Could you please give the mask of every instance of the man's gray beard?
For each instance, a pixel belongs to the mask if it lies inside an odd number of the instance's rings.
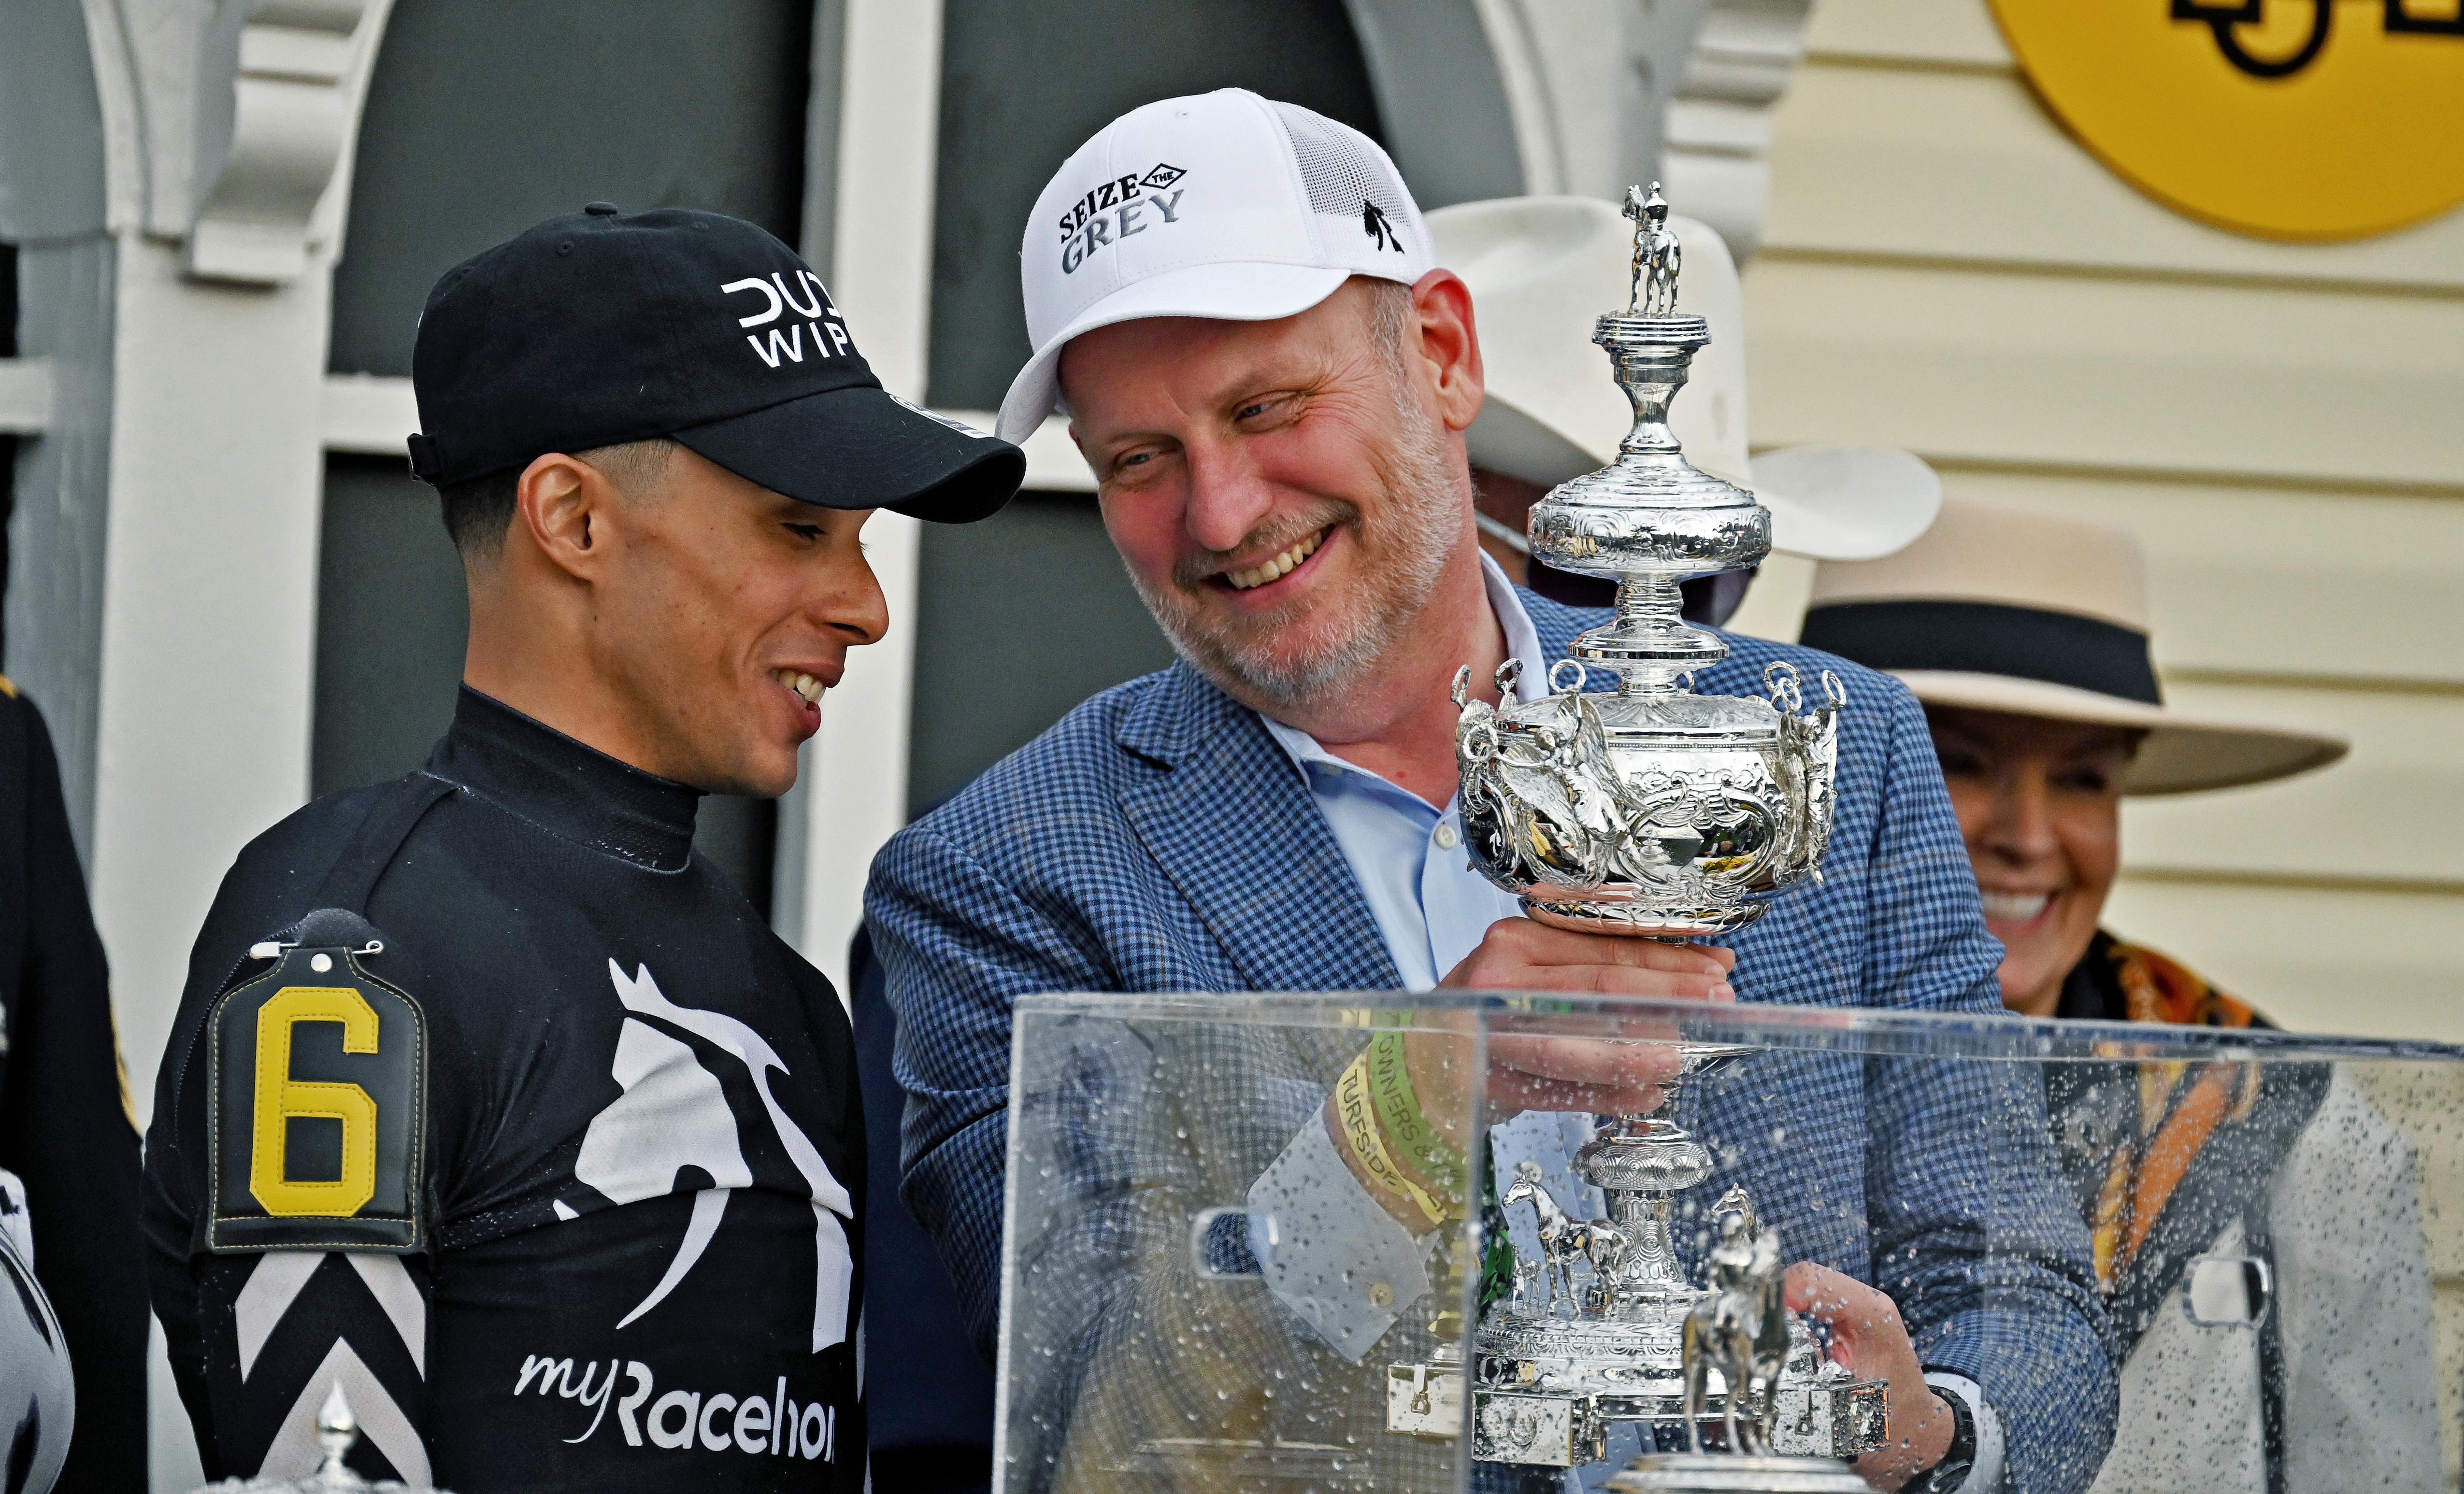
[[[1462,502],[1433,417],[1399,393],[1396,404],[1403,433],[1396,448],[1376,462],[1383,492],[1374,520],[1353,514],[1365,565],[1362,582],[1351,597],[1331,603],[1350,609],[1336,634],[1308,657],[1279,656],[1274,646],[1302,614],[1270,613],[1252,619],[1245,637],[1207,631],[1196,600],[1177,581],[1162,589],[1133,570],[1130,575],[1145,604],[1182,658],[1235,698],[1295,711],[1339,694],[1373,670],[1419,617],[1459,539]],[[1324,521],[1284,540],[1278,551],[1326,526]],[[1329,606],[1328,599],[1316,599],[1316,611]]]

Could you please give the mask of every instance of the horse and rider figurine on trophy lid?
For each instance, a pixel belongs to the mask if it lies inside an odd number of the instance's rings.
[[[1829,671],[1809,683],[1784,661],[1765,671],[1766,699],[1697,692],[1695,675],[1728,656],[1726,640],[1683,621],[1682,582],[1759,563],[1770,548],[1771,515],[1749,493],[1694,467],[1668,425],[1668,408],[1711,333],[1703,318],[1678,314],[1679,246],[1657,184],[1625,199],[1638,231],[1628,308],[1599,317],[1593,341],[1606,350],[1636,416],[1613,464],[1555,488],[1531,510],[1531,555],[1560,570],[1617,581],[1615,617],[1575,638],[1539,700],[1515,701],[1516,663],[1499,670],[1500,707],[1470,695],[1467,670],[1454,683],[1463,823],[1473,865],[1540,921],[1591,932],[1669,939],[1726,934],[1759,918],[1773,896],[1817,873],[1832,817],[1837,733],[1846,692]],[[1686,1282],[1673,1227],[1678,1195],[1711,1178],[1711,1154],[1670,1119],[1679,1088],[1757,1050],[1681,1042],[1658,1108],[1604,1126],[1572,1161],[1575,1177],[1603,1191],[1608,1218],[1575,1219],[1528,1165],[1500,1186],[1499,1204],[1536,1211],[1543,1261],[1512,1263],[1513,1289],[1487,1303],[1471,1334],[1471,1365],[1441,1349],[1431,1363],[1390,1368],[1389,1430],[1458,1436],[1467,1392],[1475,1459],[1563,1468],[1602,1461],[1612,1425],[1637,1424],[1647,1457],[1618,1480],[1694,1477],[1667,1461],[1717,1463],[1698,1482],[1617,1483],[1633,1489],[1861,1489],[1862,1482],[1839,1463],[1883,1443],[1884,1387],[1829,1360],[1779,1297],[1777,1233],[1759,1227],[1745,1191],[1732,1188],[1715,1208],[1707,1290]],[[1587,692],[1593,669],[1617,676],[1615,692]],[[1705,1395],[1715,1378],[1726,1408],[1711,1419]]]

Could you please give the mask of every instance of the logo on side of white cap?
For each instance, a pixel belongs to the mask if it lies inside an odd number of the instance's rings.
[[[1179,207],[1186,188],[1170,189],[1189,173],[1167,163],[1160,163],[1143,174],[1130,173],[1104,182],[1081,197],[1059,220],[1062,237],[1061,265],[1064,274],[1072,274],[1092,255],[1107,246],[1155,227],[1179,223]]]

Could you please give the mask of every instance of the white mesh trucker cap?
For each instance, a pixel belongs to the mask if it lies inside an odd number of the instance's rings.
[[[1032,356],[1003,399],[997,428],[1003,440],[1022,440],[1060,405],[1056,368],[1069,340],[1099,327],[1142,318],[1181,316],[1239,320],[1269,320],[1298,314],[1320,302],[1355,273],[1413,284],[1437,263],[1420,212],[1386,153],[1360,132],[1306,109],[1238,88],[1147,104],[1111,122],[1070,157],[1042,191],[1023,240],[1022,278]]]

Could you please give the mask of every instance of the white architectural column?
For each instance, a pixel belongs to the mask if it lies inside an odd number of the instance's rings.
[[[830,288],[884,387],[913,402],[923,399],[929,349],[942,11],[938,0],[845,0]],[[779,920],[804,956],[846,993],[847,947],[862,918],[861,890],[874,852],[906,822],[919,527],[914,520],[880,512],[866,526],[867,552],[889,604],[890,631],[882,642],[850,651],[846,678],[823,699],[821,731],[806,752],[805,782],[781,816],[782,837],[802,823],[802,875],[780,878],[779,896],[796,895],[800,905]]]
[[[143,178],[125,192],[115,183],[117,256],[112,320],[108,491],[103,515],[93,824],[88,866],[96,915],[113,964],[115,1003],[139,1111],[145,1115],[195,936],[222,876],[239,848],[308,797],[322,472],[322,411],[331,292],[359,113],[388,0],[344,0],[305,10],[260,4],[242,9],[225,46],[198,45],[195,13],[167,0],[87,8],[101,92],[139,99],[112,153],[116,173]]]
[[[305,802],[308,786],[322,454],[319,423],[330,281],[323,265],[292,286],[268,290],[202,285],[182,275],[179,247],[135,237],[122,244],[117,315],[110,494],[104,549],[95,809],[89,870],[97,919],[112,960],[115,1002],[141,1116],[150,1110],[153,1074],[176,1009],[190,948],[222,875],[241,846]]]
[[[1627,58],[1635,0],[1479,0],[1484,31],[1508,99],[1527,194],[1617,197],[1636,165],[1657,146],[1641,88]]]

